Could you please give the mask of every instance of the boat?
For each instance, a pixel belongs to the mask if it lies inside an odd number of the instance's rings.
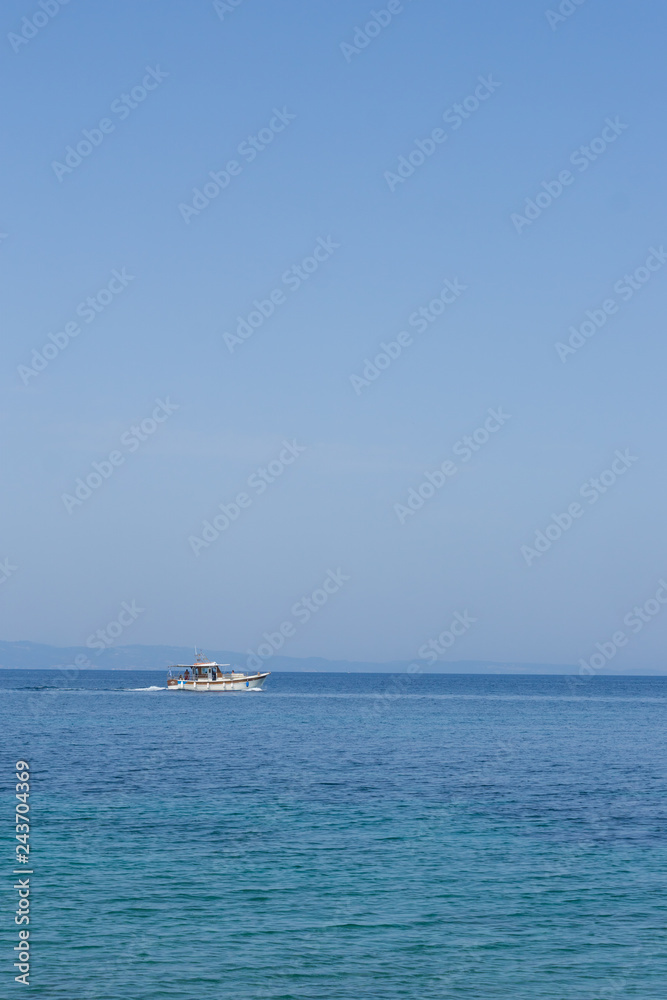
[[[233,669],[229,670],[230,664],[221,664],[208,660],[195,647],[195,662],[191,664],[178,664],[170,667],[167,680],[167,691],[224,692],[256,690],[261,689],[264,680],[269,676],[270,672],[247,674]]]

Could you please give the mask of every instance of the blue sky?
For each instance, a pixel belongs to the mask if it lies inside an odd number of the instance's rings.
[[[630,640],[611,657],[613,669],[660,669],[667,621],[661,606],[635,634],[623,618],[655,595],[667,570],[664,524],[665,219],[664,4],[587,1],[557,21],[558,3],[413,0],[392,6],[348,0],[222,3],[71,0],[44,21],[38,2],[7,0],[2,8],[5,161],[0,213],[4,284],[2,552],[8,568],[0,590],[3,638],[79,645],[133,599],[143,610],[117,642],[174,643],[253,651],[285,621],[296,623],[283,654],[372,660],[407,659],[464,611],[477,620],[441,658],[577,663],[622,629]],[[304,623],[292,609],[321,586],[329,571],[349,577]],[[235,333],[257,302],[267,315],[245,340]],[[384,342],[396,356],[360,383]],[[423,486],[447,460],[457,467],[441,486]],[[619,463],[616,452],[630,456],[583,497],[585,484]],[[484,435],[489,409],[508,415]],[[235,162],[220,192],[210,178]],[[562,515],[573,502],[582,507],[569,526]],[[466,459],[465,435],[482,442]]]

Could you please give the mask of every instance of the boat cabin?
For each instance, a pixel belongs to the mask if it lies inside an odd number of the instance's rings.
[[[173,677],[176,670],[180,672],[176,675],[179,680],[205,682],[215,681],[224,677],[229,678],[234,674],[234,671],[224,670],[225,666],[229,668],[230,664],[219,664],[212,662],[197,662],[192,665],[178,665],[170,669],[169,675]]]

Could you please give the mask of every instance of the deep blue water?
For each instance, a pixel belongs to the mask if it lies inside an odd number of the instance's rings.
[[[272,674],[264,692],[217,696],[134,689],[164,684],[163,675],[150,672],[85,672],[69,680],[53,671],[0,671],[3,809],[3,996],[145,1000],[330,1000],[421,1000],[664,999],[667,979],[667,678],[593,678],[574,688],[565,677],[525,677]],[[15,942],[12,821],[14,760],[28,758],[32,770],[31,988],[13,983],[10,954]]]

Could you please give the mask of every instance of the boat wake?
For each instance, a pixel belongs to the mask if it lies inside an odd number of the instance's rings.
[[[166,687],[160,686],[148,686],[150,687],[145,687],[130,689],[126,689],[126,690],[138,692],[139,691],[159,691],[166,690]]]

